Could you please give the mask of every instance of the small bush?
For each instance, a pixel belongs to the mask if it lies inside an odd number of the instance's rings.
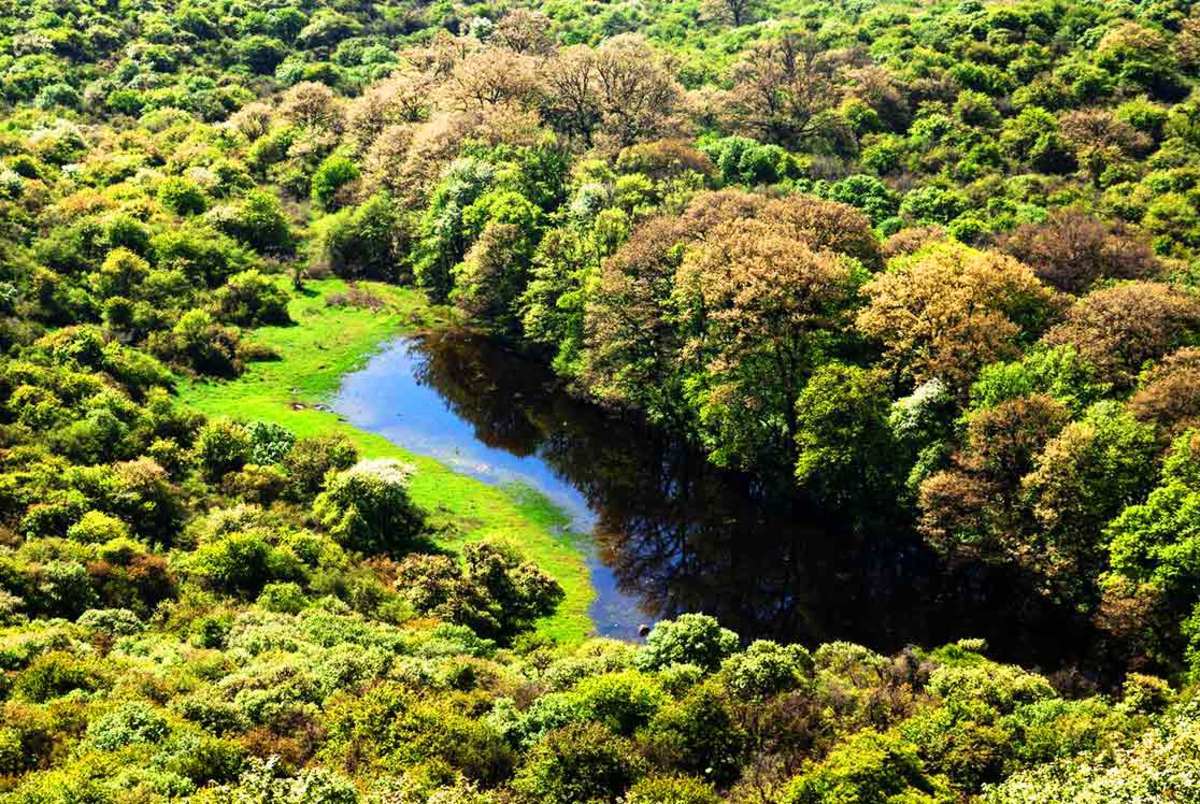
[[[424,526],[424,516],[411,500],[408,490],[413,468],[395,461],[385,459],[360,462],[330,479],[324,492],[314,502],[313,511],[326,529],[345,547],[367,553],[403,553],[409,548]]]
[[[67,535],[72,540],[86,543],[101,544],[115,539],[126,538],[130,535],[129,527],[120,519],[98,511],[92,510],[85,513],[80,520],[68,528]]]
[[[203,191],[194,181],[181,177],[170,177],[160,183],[157,192],[157,197],[164,207],[177,214],[183,216],[199,214],[206,211],[208,204],[207,199]]]
[[[725,658],[732,654],[738,647],[738,637],[734,632],[721,627],[714,617],[696,613],[689,613],[672,620],[664,620],[655,625],[637,658],[637,665],[643,669],[654,670],[673,664],[693,664],[709,670],[715,670]]]

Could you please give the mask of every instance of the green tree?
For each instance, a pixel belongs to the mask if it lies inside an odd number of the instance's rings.
[[[889,500],[895,493],[898,474],[895,464],[901,456],[889,425],[891,402],[882,378],[869,370],[834,362],[825,364],[814,372],[796,402],[798,419],[796,477],[800,483],[810,485],[825,499],[841,504],[852,504],[865,499]]]

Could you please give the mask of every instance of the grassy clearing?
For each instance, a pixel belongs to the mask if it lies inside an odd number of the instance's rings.
[[[296,326],[257,329],[254,339],[276,350],[279,360],[253,363],[239,379],[227,382],[199,381],[181,384],[181,399],[209,415],[276,422],[303,436],[335,432],[347,434],[365,457],[391,457],[405,460],[419,468],[411,487],[414,499],[429,511],[441,534],[438,542],[451,550],[471,541],[496,537],[510,539],[523,553],[559,581],[567,595],[557,614],[539,624],[539,632],[565,642],[583,639],[593,628],[587,611],[594,597],[583,552],[560,532],[565,516],[546,499],[526,488],[497,487],[452,471],[438,461],[408,452],[380,436],[359,430],[332,414],[311,408],[335,393],[343,375],[361,366],[385,339],[449,321],[448,313],[428,305],[422,294],[405,288],[363,283],[386,303],[380,310],[327,306],[326,296],[347,289],[342,280],[328,279],[310,282],[305,292],[294,297],[289,309]]]

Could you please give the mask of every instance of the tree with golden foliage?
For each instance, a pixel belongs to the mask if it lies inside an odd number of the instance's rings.
[[[858,314],[856,325],[864,335],[882,344],[885,362],[902,378],[916,385],[935,378],[945,381],[957,394],[964,395],[982,365],[1019,355],[1020,344],[1036,335],[1055,308],[1055,293],[1037,280],[1031,269],[1011,257],[992,252],[979,251],[961,244],[941,243],[892,261],[887,270],[876,276],[861,289],[869,302]]]
[[[1188,429],[1200,426],[1200,348],[1192,346],[1179,349],[1145,372],[1139,388],[1130,401],[1130,409],[1140,420],[1153,422],[1165,428],[1167,432],[1176,434]]]
[[[870,220],[859,210],[846,204],[801,194],[793,194],[767,203],[761,211],[762,217],[777,223],[792,236],[802,240],[814,249],[832,251],[855,258],[867,268],[874,269],[882,266],[879,243],[873,232]]]
[[[831,288],[819,285],[836,273],[839,283],[856,273],[853,258],[873,262],[876,248],[869,223],[859,212],[843,205],[799,195],[773,203],[761,195],[735,190],[699,193],[679,217],[662,216],[641,223],[614,255],[603,261],[585,310],[581,379],[600,399],[644,410],[652,419],[694,432],[701,407],[716,429],[727,408],[717,404],[720,394],[749,386],[734,369],[765,371],[767,350],[783,350],[771,359],[796,363],[773,381],[773,390],[754,403],[771,419],[754,438],[770,430],[783,446],[778,457],[785,458],[794,448],[794,402],[807,374],[800,352],[819,316],[833,316],[818,303]],[[761,292],[764,308],[756,311],[748,294]],[[725,379],[716,381],[710,373],[719,368]],[[685,254],[690,254],[689,269],[681,270]],[[706,317],[710,311],[718,315],[712,323]],[[835,296],[848,290],[841,283]],[[736,446],[730,454],[747,451]],[[763,235],[764,243],[750,242]]]

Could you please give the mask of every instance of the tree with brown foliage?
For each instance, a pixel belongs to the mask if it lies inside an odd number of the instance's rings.
[[[1156,360],[1200,335],[1200,300],[1194,293],[1163,283],[1134,281],[1094,291],[1075,302],[1065,315],[1064,320],[1049,331],[1043,340],[1052,345],[1070,344],[1097,369],[1100,378],[1120,388],[1130,388],[1146,361]]]
[[[703,363],[703,372],[692,380],[689,396],[698,413],[711,455],[719,463],[752,467],[765,455],[788,456],[794,454],[798,429],[795,401],[815,363],[814,333],[838,325],[841,303],[849,296],[851,272],[846,260],[830,251],[814,249],[779,220],[732,219],[710,231],[687,254],[677,274],[675,291],[681,328],[685,336],[684,355]]]
[[[1060,290],[1073,293],[1084,292],[1097,281],[1104,278],[1143,279],[1156,275],[1162,269],[1146,238],[1137,230],[1118,221],[1103,222],[1088,214],[1076,210],[1064,209],[1053,212],[1045,222],[1024,224],[999,239],[998,248],[1030,266],[1040,279]]]
[[[335,132],[340,132],[345,119],[345,111],[341,100],[327,85],[317,82],[307,81],[295,85],[284,94],[279,109],[279,114],[294,125]]]
[[[594,290],[585,306],[582,378],[592,394],[607,403],[641,409],[654,421],[682,427],[685,419],[682,408],[681,367],[678,357],[680,341],[671,321],[670,297],[683,246],[695,236],[678,218],[659,216],[641,223],[616,253],[602,262]]]
[[[348,135],[353,139],[360,151],[367,149],[389,126],[417,123],[427,119],[432,109],[432,97],[438,82],[429,75],[412,71],[401,71],[370,87],[357,99],[350,104],[346,127]]]
[[[963,447],[952,458],[952,466],[925,479],[920,486],[918,502],[921,513],[919,528],[933,546],[944,554],[961,557],[994,559],[1019,553],[1027,520],[1021,507],[1021,480],[1034,466],[1037,455],[1068,421],[1069,413],[1063,405],[1049,396],[1034,395],[1009,400],[975,413],[968,420]]]
[[[554,50],[554,41],[551,35],[552,22],[543,12],[520,8],[515,8],[508,11],[499,21],[494,28],[489,41],[519,54],[542,57],[552,54]]]
[[[703,6],[704,13],[710,19],[722,22],[737,27],[753,21],[753,16],[758,6],[757,0],[706,0]]]
[[[750,50],[746,57],[734,67],[731,77],[732,88],[727,99],[728,111],[732,119],[758,139],[791,148],[799,148],[821,129],[821,114],[836,107],[842,96],[834,78],[840,65],[840,54],[828,50],[813,35],[805,33],[788,33],[781,36],[764,40]]]
[[[504,48],[486,48],[471,53],[456,64],[450,76],[450,84],[454,101],[461,109],[485,108],[507,103],[524,104],[533,104],[537,98],[538,86],[535,58]]]
[[[699,193],[679,217],[656,217],[640,224],[615,254],[603,261],[585,311],[585,340],[582,379],[593,393],[610,402],[636,407],[648,412],[651,418],[684,427],[689,417],[684,404],[683,382],[686,375],[703,373],[706,356],[683,348],[684,342],[697,334],[695,330],[686,331],[677,306],[681,298],[676,292],[677,271],[688,249],[703,238],[711,260],[720,247],[713,234],[732,221],[743,223],[761,218],[752,228],[757,233],[769,231],[773,239],[791,241],[789,255],[801,254],[802,264],[777,268],[782,274],[812,267],[813,256],[843,248],[853,256],[869,256],[871,230],[862,215],[845,206],[807,197],[797,197],[774,204],[761,195],[735,190]]]
[[[932,244],[946,239],[947,234],[945,228],[935,224],[930,225],[909,227],[901,229],[888,237],[881,246],[881,256],[885,261],[889,261],[895,257],[908,255],[916,252]]]
[[[1169,355],[1158,364],[1145,372],[1139,388],[1130,401],[1130,407],[1134,415],[1143,421],[1153,422],[1163,427],[1169,433],[1176,434],[1190,428],[1200,426],[1200,347],[1184,347]]]
[[[625,173],[640,172],[655,180],[663,180],[690,172],[709,178],[716,174],[716,169],[709,157],[684,140],[668,139],[635,144],[622,150],[617,158],[617,169]]]
[[[792,236],[801,240],[814,249],[831,251],[853,257],[872,270],[881,267],[879,243],[873,232],[870,221],[861,211],[846,204],[822,199],[809,195],[795,194],[766,203],[761,213],[764,218],[779,224]]]
[[[1149,490],[1155,476],[1158,447],[1153,428],[1138,422],[1118,403],[1106,400],[1091,407],[1081,420],[1069,424],[1038,454],[1035,469],[1023,478],[1022,485],[1027,504],[1037,523],[1036,536],[1027,563],[1045,577],[1052,579],[1059,590],[1077,598],[1087,595],[1106,560],[1102,533],[1104,526],[1127,506],[1140,501]]]
[[[544,83],[543,116],[558,132],[588,148],[598,145],[617,150],[645,140],[667,137],[677,133],[680,126],[678,115],[684,92],[654,49],[640,35],[624,34],[607,40],[598,49],[576,46],[563,49],[545,64],[542,72]]]

